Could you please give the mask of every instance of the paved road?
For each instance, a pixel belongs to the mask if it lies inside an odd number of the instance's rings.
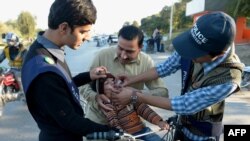
[[[39,130],[38,130],[37,126],[29,113],[25,104],[21,102],[11,102],[6,105],[4,110],[4,114],[0,121],[0,141],[38,141],[38,134]],[[226,100],[226,107],[224,119],[224,124],[250,124],[250,92],[240,93],[233,95]],[[90,42],[84,45],[80,50],[76,51],[66,50],[67,54],[66,58],[68,62],[70,68],[74,74],[84,71],[88,70],[89,65],[95,54],[100,48],[94,47],[97,44]],[[169,89],[170,97],[172,97],[179,94],[180,88],[180,72],[178,72],[171,76],[164,78],[166,85]],[[156,63],[159,63],[163,61],[167,58],[167,55],[162,53],[154,54],[151,55]],[[161,115],[165,118],[169,117],[174,113],[158,108],[153,108]],[[156,130],[159,129],[155,126],[149,125]]]

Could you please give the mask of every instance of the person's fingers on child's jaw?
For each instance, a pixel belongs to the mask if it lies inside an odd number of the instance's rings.
[[[104,94],[100,94],[100,96],[99,96],[103,103],[104,101],[104,103],[107,102],[105,103],[110,103],[110,99]]]
[[[113,109],[113,107],[109,107],[103,103],[110,103],[110,100],[103,94],[102,94],[98,96],[97,95],[96,100],[97,102],[99,107],[103,109],[108,111],[112,111]]]
[[[99,107],[105,111],[112,111],[113,109],[113,108],[106,105],[102,103],[101,104],[100,102]]]

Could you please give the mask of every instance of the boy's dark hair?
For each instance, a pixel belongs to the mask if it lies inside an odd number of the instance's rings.
[[[115,76],[114,76],[110,73],[106,73],[107,77],[105,78],[100,78],[97,80],[95,80],[90,83],[92,90],[94,90],[94,91],[99,93],[100,94],[104,94],[104,85],[105,81],[109,78],[113,78],[111,79],[115,80]],[[97,84],[98,82],[98,86]]]
[[[74,29],[74,26],[80,26],[90,24],[94,24],[96,20],[96,9],[94,5],[93,4],[92,0],[55,0],[50,9],[50,11],[48,19],[48,25],[50,29],[57,29],[60,24],[66,21],[71,28],[72,29]]]
[[[138,28],[132,25],[128,25],[130,26],[125,26],[121,28],[118,34],[118,37],[120,37],[120,36],[125,39],[128,40],[132,40],[136,38],[138,38],[138,43],[139,47],[142,47],[142,45],[144,38],[143,32]]]
[[[104,94],[104,82],[108,79],[104,78],[100,78],[97,82],[97,80],[92,81],[90,84],[91,87],[93,91],[97,92],[100,92],[97,94]],[[98,85],[95,84],[98,83]],[[98,91],[97,90],[98,88]]]

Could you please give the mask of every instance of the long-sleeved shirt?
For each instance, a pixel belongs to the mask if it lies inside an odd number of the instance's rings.
[[[109,47],[111,48],[101,50],[98,55],[94,58],[93,62],[90,68],[93,68],[99,66],[105,66],[108,70],[108,71],[114,75],[122,74],[133,75],[137,75],[148,70],[153,67],[154,67],[154,63],[152,59],[149,55],[140,52],[136,60],[128,64],[121,64],[118,59],[116,51],[118,49],[114,47]],[[80,93],[87,101],[88,102],[86,110],[86,117],[98,123],[103,124],[108,124],[106,119],[102,112],[100,111],[95,99],[96,92],[92,90],[90,85],[86,85],[81,88],[80,89]],[[163,81],[160,79],[156,79],[158,80],[149,81],[145,83],[138,83],[131,86],[135,88],[143,91],[143,93],[160,96],[164,96],[164,97],[168,96],[168,92]],[[148,89],[144,89],[144,86],[148,87],[146,88]]]
[[[142,130],[145,126],[142,122],[140,118],[141,117],[151,123],[157,125],[162,119],[152,108],[147,105],[143,103],[136,103],[135,105],[131,104],[124,106],[125,105],[117,106],[110,104],[106,104],[107,106],[111,106],[115,107],[113,111],[108,111],[103,114],[105,114],[110,126],[113,127],[115,127],[124,130],[126,133],[133,134]]]
[[[229,82],[222,84],[213,86],[209,86],[194,90],[195,91],[187,92],[186,94],[172,98],[171,101],[172,108],[177,114],[181,114],[186,115],[192,114],[202,110],[202,109],[220,101],[229,96],[237,87],[237,85]],[[176,52],[175,52],[163,63],[158,65],[156,69],[159,76],[162,77],[169,75],[173,73],[174,73],[181,68],[180,59],[181,61],[181,56]],[[210,63],[204,63],[203,65],[204,69],[204,73],[205,75],[210,71],[221,63],[226,58],[227,54],[227,52],[225,55],[221,57]]]
[[[177,96],[171,99],[171,104],[173,111],[174,111],[178,114],[185,115],[191,115],[204,109],[205,108],[210,106],[215,103],[219,102],[223,100],[227,97],[233,92],[234,92],[237,87],[237,85],[233,83],[229,82],[226,83],[217,85],[216,85],[204,87],[191,91],[187,92],[183,95]],[[181,69],[181,56],[175,51],[166,61],[156,67],[157,72],[160,77],[168,76],[169,75],[176,72],[177,70]],[[222,62],[225,60],[228,55],[230,48],[229,48],[225,54],[212,62],[208,63],[203,63],[204,73],[205,75],[216,67]],[[210,137],[203,137],[192,134],[187,128],[183,128],[183,133],[188,137],[191,139],[196,140],[205,140],[209,138]]]

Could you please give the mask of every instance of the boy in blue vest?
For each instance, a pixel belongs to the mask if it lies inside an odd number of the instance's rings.
[[[40,130],[39,137],[39,141],[82,141],[84,136],[93,132],[106,131],[110,130],[110,127],[98,124],[84,117],[84,113],[79,101],[79,96],[78,87],[98,78],[106,77],[106,75],[97,72],[106,72],[105,67],[99,67],[95,68],[89,72],[81,73],[72,78],[72,76],[65,59],[65,55],[64,48],[68,47],[75,50],[80,48],[83,42],[90,38],[90,34],[89,33],[96,20],[96,9],[91,0],[55,0],[50,9],[48,24],[49,28],[45,31],[39,33],[37,38],[30,47],[22,69],[22,80],[27,102],[28,108],[30,112],[37,124]]]
[[[179,120],[182,125],[182,129],[178,132],[177,139],[187,141],[196,140],[203,141],[218,140],[222,132],[222,121],[223,119],[225,99],[233,93],[239,91],[243,65],[239,60],[238,56],[234,52],[234,40],[236,32],[236,26],[234,20],[228,15],[222,12],[211,12],[199,18],[192,28],[176,37],[173,41],[173,45],[176,51],[163,63],[152,69],[146,72],[134,77],[121,76],[125,82],[124,86],[127,86],[137,82],[152,80],[160,77],[164,77],[176,72],[178,70],[182,69],[182,91],[179,97],[165,98],[154,96],[145,95],[130,88],[125,88],[117,95],[113,95],[113,102],[117,104],[127,104],[132,101],[136,101],[141,102],[176,112],[179,116]]]

